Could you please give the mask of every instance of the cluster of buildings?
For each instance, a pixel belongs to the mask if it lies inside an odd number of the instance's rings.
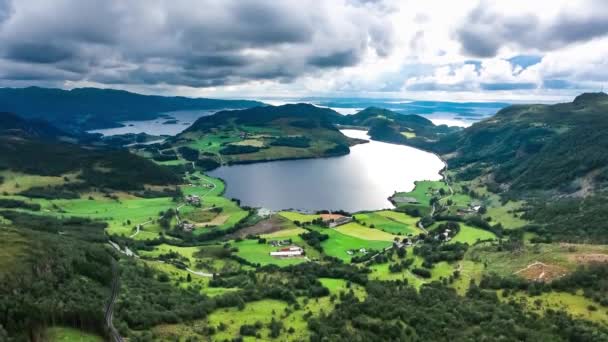
[[[449,242],[452,238],[451,234],[449,234],[453,231],[449,229],[445,229],[444,231],[434,236],[435,241],[436,240],[440,240],[445,242]]]
[[[201,199],[199,196],[195,195],[186,195],[185,199],[186,203],[197,206],[201,204]]]
[[[463,209],[461,208],[457,210],[457,215],[462,216],[462,215],[473,214],[478,213],[481,207],[480,205],[472,205],[468,207]]]
[[[286,240],[274,240],[269,242],[270,245],[274,247],[279,247],[283,246],[290,245],[292,244],[292,240],[290,239]]]
[[[367,250],[365,248],[361,248],[357,251],[358,250],[348,250],[347,253],[349,255],[353,255],[357,252],[361,253],[362,254],[367,254]]]
[[[194,230],[196,228],[195,224],[191,223],[190,223],[187,221],[182,221],[178,224],[178,228],[179,228],[186,232],[190,232]]]

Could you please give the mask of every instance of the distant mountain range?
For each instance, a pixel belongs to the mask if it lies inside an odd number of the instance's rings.
[[[501,109],[510,105],[510,103],[502,102],[458,102],[436,101],[411,101],[395,99],[379,99],[357,98],[346,98],[324,99],[310,98],[305,101],[320,105],[335,108],[361,108],[376,107],[388,109],[403,114],[414,114],[425,115],[437,113],[452,113],[456,116],[465,118],[482,118],[492,115]]]
[[[143,95],[120,90],[89,88],[79,88],[68,90],[34,87],[26,88],[0,88],[0,112],[12,112],[26,118],[36,118],[45,120],[62,129],[69,131],[79,131],[102,128],[119,127],[121,121],[154,119],[164,112],[187,110],[239,109],[265,105],[261,102],[246,100],[225,100],[201,98],[174,97]]]

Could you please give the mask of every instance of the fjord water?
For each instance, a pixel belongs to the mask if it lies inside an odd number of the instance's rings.
[[[222,109],[214,109],[212,110],[188,110],[169,112],[163,113],[165,117],[161,117],[151,120],[129,121],[121,122],[122,127],[109,128],[92,130],[88,133],[99,133],[108,136],[131,133],[146,133],[152,135],[177,135],[187,128],[197,119],[203,116],[212,115]]]
[[[226,197],[240,199],[243,205],[268,208],[273,210],[294,209],[310,211],[323,209],[336,210],[340,209],[352,212],[364,210],[372,210],[393,207],[387,198],[396,191],[408,191],[413,189],[415,180],[441,180],[440,172],[444,165],[440,159],[433,154],[406,146],[373,141],[351,147],[351,153],[345,156],[330,158],[280,161],[240,165],[224,166],[210,172],[211,176],[222,178],[226,183]],[[366,132],[358,130],[341,130],[344,134],[350,137],[368,139]]]

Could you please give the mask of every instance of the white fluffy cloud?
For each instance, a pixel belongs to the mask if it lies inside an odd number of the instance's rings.
[[[601,0],[564,0],[542,1],[516,0],[505,2],[469,0],[345,0],[327,1],[303,0],[285,1],[255,0],[240,1],[148,0],[125,1],[111,0],[0,0],[0,85],[19,86],[36,84],[62,87],[95,86],[113,87],[148,92],[220,97],[267,96],[369,96],[413,98],[498,99],[569,97],[580,91],[598,89],[608,81],[608,2]]]

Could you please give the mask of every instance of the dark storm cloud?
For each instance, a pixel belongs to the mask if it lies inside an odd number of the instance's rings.
[[[311,65],[321,67],[333,67],[350,66],[355,64],[359,62],[360,57],[357,50],[353,50],[346,51],[336,52],[329,55],[321,56],[314,56],[308,60]]]
[[[75,56],[75,51],[67,46],[63,46],[44,42],[14,42],[6,52],[6,58],[13,60],[32,63],[53,63],[65,60]]]
[[[517,16],[503,15],[492,8],[491,2],[483,1],[473,10],[469,14],[454,34],[460,42],[464,53],[478,57],[494,57],[502,46],[509,45],[527,49],[550,50],[562,47],[569,44],[591,40],[608,34],[608,1],[600,0],[589,0],[578,3],[581,11],[573,11],[563,12],[548,22],[541,22],[538,17],[532,14]]]
[[[392,28],[383,22],[383,12],[347,3],[307,1],[274,1],[266,0],[244,1],[145,0],[135,1],[103,0],[44,0],[14,1],[0,0],[0,69],[4,70],[0,78],[20,79],[19,73],[26,71],[24,77],[33,80],[38,72],[42,81],[57,76],[57,81],[72,79],[114,84],[154,84],[161,83],[202,87],[241,83],[253,80],[277,80],[283,82],[328,68],[338,68],[357,64],[362,56],[370,50],[381,56],[386,56],[392,50]],[[28,68],[34,64],[41,67]]]

